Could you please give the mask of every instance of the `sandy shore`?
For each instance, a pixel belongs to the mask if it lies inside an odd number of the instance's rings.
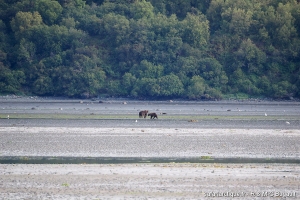
[[[103,165],[0,165],[0,177],[1,181],[0,194],[0,199],[233,199],[233,196],[238,199],[298,199],[300,194],[300,165],[270,164],[179,164],[170,164],[127,164]]]
[[[77,157],[81,156],[90,157],[198,157],[202,156],[221,157],[268,158],[300,158],[300,130],[280,130],[258,129],[217,129],[151,128],[96,128],[42,127],[0,127],[0,156],[72,156]]]

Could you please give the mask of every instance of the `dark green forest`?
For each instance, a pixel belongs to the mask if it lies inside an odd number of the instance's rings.
[[[156,99],[165,98],[206,99],[220,99],[233,96],[282,99],[300,98],[300,1],[290,0],[121,0],[0,0],[0,94],[17,94],[45,96],[58,96],[87,98],[107,96]]]

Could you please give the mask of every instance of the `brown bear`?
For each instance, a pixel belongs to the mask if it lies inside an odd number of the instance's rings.
[[[149,113],[148,116],[151,116],[150,119],[154,119],[157,118],[158,120],[158,117],[156,113]]]
[[[144,118],[142,117],[146,118],[147,116],[148,110],[143,110],[145,111],[140,111],[139,114],[139,118]]]

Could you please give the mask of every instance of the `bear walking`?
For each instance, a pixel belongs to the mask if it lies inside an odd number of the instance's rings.
[[[154,119],[157,118],[158,120],[158,117],[156,113],[149,113],[148,116],[151,116],[150,119]]]
[[[146,118],[147,116],[148,110],[143,110],[145,111],[140,111],[139,114],[139,118]]]

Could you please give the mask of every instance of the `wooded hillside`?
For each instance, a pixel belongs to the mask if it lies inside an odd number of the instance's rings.
[[[113,96],[122,96],[140,98],[177,98],[200,99],[219,99],[233,95],[278,98],[300,97],[300,2],[295,0],[129,0],[0,0],[0,94],[33,94],[37,95],[78,97]]]

